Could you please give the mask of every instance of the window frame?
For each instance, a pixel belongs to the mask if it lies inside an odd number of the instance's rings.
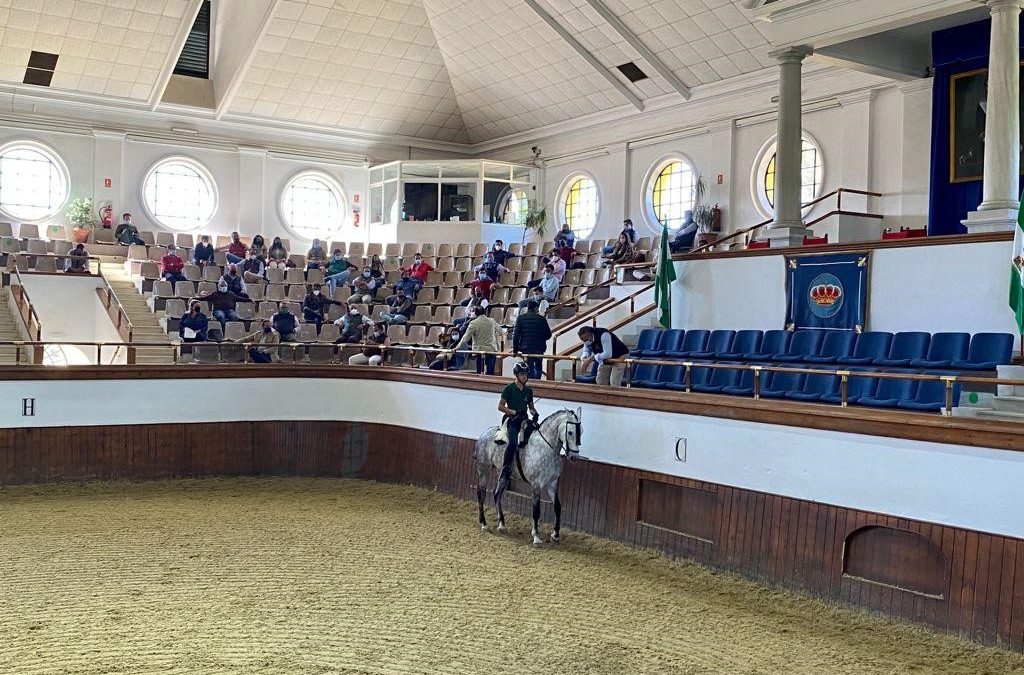
[[[501,219],[501,224],[519,227],[525,226],[525,218],[528,217],[530,208],[530,196],[528,190],[525,186],[509,184],[507,188],[501,193],[499,210]],[[513,198],[517,192],[523,193],[523,200],[526,204],[526,210],[523,214],[523,223],[509,223],[505,221],[506,213]]]
[[[69,202],[71,195],[71,182],[70,173],[64,160],[55,149],[44,143],[29,139],[19,139],[0,144],[0,156],[14,149],[25,148],[33,150],[46,156],[56,168],[64,187],[64,195],[59,204],[48,213],[37,218],[25,218],[10,211],[0,202],[0,215],[14,222],[34,224],[43,223],[55,216],[60,215]]]
[[[198,232],[211,225],[219,210],[219,190],[214,176],[204,164],[192,157],[185,155],[175,154],[163,157],[152,163],[143,175],[140,185],[139,199],[145,213],[151,222],[173,232],[190,233]],[[154,174],[162,167],[174,163],[183,163],[195,170],[206,183],[212,193],[212,207],[208,219],[193,228],[182,228],[165,222],[154,213],[146,197],[147,185]]]
[[[688,156],[680,152],[672,152],[659,157],[649,168],[644,179],[641,198],[644,206],[643,211],[643,218],[646,225],[651,232],[656,235],[662,234],[662,224],[657,215],[654,204],[654,192],[655,182],[661,174],[670,164],[679,162],[688,166],[693,176],[693,189],[691,209],[697,207],[696,194],[696,182],[700,174],[695,165]],[[669,231],[678,229],[670,226]]]
[[[600,184],[591,172],[583,170],[575,170],[568,174],[562,181],[557,192],[553,212],[558,215],[558,222],[553,225],[553,231],[559,229],[562,223],[567,222],[565,211],[566,202],[570,189],[578,180],[585,179],[589,180],[594,184],[597,203],[595,214],[594,224],[588,232],[584,233],[574,227],[570,226],[577,239],[588,239],[593,235],[600,223],[602,203]]]
[[[751,194],[753,203],[759,214],[766,218],[774,218],[774,206],[768,199],[762,178],[766,173],[769,165],[777,150],[777,135],[772,135],[761,147],[752,166],[751,177]],[[801,155],[804,142],[816,150],[819,159],[820,169],[817,179],[817,183],[810,200],[816,199],[822,194],[825,184],[827,167],[823,150],[820,144],[812,135],[804,131],[802,135]],[[804,216],[812,210],[814,206],[802,208]]]
[[[277,204],[279,217],[284,228],[290,235],[300,241],[311,243],[313,238],[317,238],[326,244],[339,235],[348,222],[348,213],[349,205],[348,196],[338,179],[324,171],[319,169],[310,168],[298,171],[285,180],[278,196]],[[298,230],[290,223],[285,210],[285,200],[287,192],[296,182],[305,178],[315,178],[325,183],[334,192],[339,202],[339,220],[335,229],[326,234],[322,233],[309,238]]]

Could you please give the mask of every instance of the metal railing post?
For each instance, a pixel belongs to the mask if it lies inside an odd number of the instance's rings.
[[[848,407],[848,396],[849,372],[840,372],[841,378],[841,407]]]
[[[692,379],[692,362],[684,362],[684,387],[686,392],[689,393],[691,392]]]
[[[752,366],[754,372],[753,379],[753,396],[756,401],[760,398],[760,382],[761,366]]]
[[[629,359],[625,359],[626,369],[626,388],[631,388],[632,372],[632,361]]]
[[[953,386],[956,378],[952,376],[944,376],[945,384],[945,408],[943,412],[944,416],[952,416],[953,400]]]

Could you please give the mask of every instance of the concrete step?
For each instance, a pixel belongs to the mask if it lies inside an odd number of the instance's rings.
[[[1024,397],[1020,396],[995,396],[992,401],[994,410],[1001,412],[1016,413],[1024,415]]]
[[[976,416],[980,418],[993,419],[997,419],[1013,421],[1024,421],[1024,412],[1012,412],[997,410],[976,409]]]

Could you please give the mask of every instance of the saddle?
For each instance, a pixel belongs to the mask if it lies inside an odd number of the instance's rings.
[[[516,446],[520,448],[528,442],[533,432],[540,426],[528,417],[520,428],[520,437]],[[494,443],[498,445],[507,445],[508,441],[508,435],[507,420],[503,420],[493,439]]]

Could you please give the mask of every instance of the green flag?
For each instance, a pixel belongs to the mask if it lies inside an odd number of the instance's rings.
[[[655,291],[655,303],[660,311],[660,324],[667,329],[671,327],[671,299],[670,284],[677,279],[669,247],[669,237],[667,225],[663,225],[656,276]]]
[[[1019,334],[1024,336],[1024,208],[1019,211],[1010,268],[1011,272],[1009,294],[1009,304],[1015,313]]]

